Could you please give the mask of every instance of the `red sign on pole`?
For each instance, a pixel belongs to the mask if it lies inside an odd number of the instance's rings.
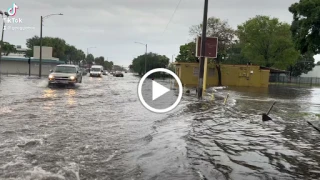
[[[216,37],[206,37],[205,49],[205,53],[204,57],[211,58],[217,58],[218,44],[218,38]],[[199,37],[197,38],[196,49],[196,55],[197,57],[201,57],[201,37]]]

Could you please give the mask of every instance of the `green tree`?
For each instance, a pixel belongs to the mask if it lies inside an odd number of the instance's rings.
[[[104,63],[104,57],[102,56],[98,57],[97,56],[94,60],[95,64],[98,65],[102,65],[103,67]]]
[[[33,47],[36,46],[40,46],[40,37],[38,36],[33,36],[33,37],[26,40],[26,44],[27,48],[31,49],[27,51],[26,55],[29,57],[33,57]]]
[[[7,56],[11,53],[15,53],[16,51],[16,47],[13,45],[7,42],[3,42],[2,54],[3,52],[4,56]]]
[[[65,56],[66,57],[65,53],[66,47],[66,41],[60,38],[47,37],[43,37],[42,42],[42,46],[48,46],[53,48],[53,51],[52,56],[61,59],[59,60],[64,60]],[[34,37],[27,39],[26,42],[27,47],[31,49],[32,51],[29,51],[27,55],[29,55],[33,56],[33,48],[35,46],[40,46],[40,39],[38,36],[34,36]],[[31,52],[32,54],[30,54]]]
[[[60,38],[52,37],[43,37],[42,41],[42,45],[44,46],[48,46],[53,48],[52,56],[73,64],[80,64],[81,61],[84,60],[85,56],[84,52],[81,50],[76,48],[75,46],[67,44],[66,41]],[[30,57],[34,56],[33,55],[33,47],[36,46],[40,46],[40,39],[38,36],[34,36],[26,40],[26,45],[30,50],[27,51],[26,55]]]
[[[80,62],[84,62],[83,61],[85,58],[85,54],[82,50],[78,49],[74,46],[70,45],[67,44],[65,48],[65,56],[64,58],[66,63],[68,62],[74,64],[80,65]]]
[[[218,54],[217,61],[221,62],[222,58],[227,56],[227,50],[232,46],[233,40],[235,36],[235,31],[228,23],[228,21],[219,19],[220,18],[213,17],[209,17],[207,23],[207,32],[206,36],[209,37],[217,37],[218,39]],[[203,25],[201,24],[199,25],[195,25],[191,27],[189,31],[190,35],[194,37],[195,38],[202,35],[202,29]]]
[[[95,58],[94,57],[92,54],[88,54],[86,57],[86,63],[92,65],[94,61]]]
[[[227,55],[226,59],[221,63],[226,64],[247,64],[249,62],[244,56],[241,52],[242,48],[242,47],[238,40],[235,40],[231,46],[227,51]]]
[[[175,65],[171,63],[169,64],[167,69],[172,70],[170,71],[175,72]]]
[[[291,25],[291,30],[296,47],[303,54],[309,51],[315,54],[320,53],[320,0],[301,0],[297,3],[293,3],[289,8],[289,12],[293,13],[293,21]]]
[[[104,66],[103,64],[104,68],[105,69],[110,71],[111,69],[112,71],[113,63],[112,61],[111,61],[104,61]]]
[[[314,54],[309,52],[305,54],[300,56],[298,60],[295,64],[289,66],[287,69],[290,73],[290,76],[294,76],[295,77],[299,76],[304,73],[306,74],[310,71],[315,67],[315,61],[313,57],[314,55]]]
[[[190,42],[186,44],[180,46],[180,50],[178,55],[175,60],[177,62],[197,62],[198,59],[197,58],[195,55],[196,47],[196,43],[194,42]]]
[[[85,54],[81,49],[77,49],[76,56],[76,63],[80,64],[82,61],[82,65],[84,63],[85,59]]]
[[[222,86],[220,63],[227,57],[227,53],[228,49],[232,47],[233,39],[235,36],[235,30],[230,26],[226,20],[222,20],[218,18],[214,17],[209,17],[207,23],[207,29],[206,36],[209,37],[217,37],[218,39],[218,47],[217,58],[215,59],[217,71],[218,73],[218,86]],[[203,25],[201,23],[200,25],[196,25],[191,27],[189,32],[191,33],[189,34],[195,37],[203,35],[202,34],[202,29]],[[213,61],[211,60],[209,59],[209,61]]]
[[[132,72],[133,70],[133,65],[131,65],[133,64],[129,65],[129,71]]]
[[[267,16],[258,16],[250,19],[241,25],[238,26],[237,34],[239,38],[242,48],[241,52],[245,58],[258,65],[283,69],[288,69],[286,68],[295,63],[299,56],[299,52],[295,50],[293,42],[291,37],[290,26],[289,24],[280,22],[277,18],[271,18]]]
[[[65,56],[64,58],[66,62],[72,63],[76,63],[77,61],[77,50],[75,46],[69,45],[67,44],[65,48]]]
[[[132,64],[132,68],[134,72],[139,73],[139,75],[142,75],[145,71],[145,56],[147,59],[147,67],[146,71],[148,71],[157,68],[167,68],[168,65],[170,60],[168,57],[154,53],[150,52],[151,53],[141,55],[133,59]]]

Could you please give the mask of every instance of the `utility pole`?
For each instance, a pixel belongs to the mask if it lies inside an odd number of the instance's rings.
[[[145,61],[145,73],[146,75],[147,68],[146,64],[147,58],[147,45],[146,43],[146,48]]]
[[[42,32],[43,20],[43,16],[41,16],[40,29],[40,51],[39,66],[39,78],[41,78],[42,70]]]
[[[202,99],[203,89],[203,82],[204,72],[205,54],[206,37],[207,23],[208,5],[208,0],[205,0],[204,7],[203,21],[203,25],[201,43],[200,65],[199,70],[198,88],[198,98],[199,100]]]
[[[28,61],[29,71],[29,78],[31,74],[31,59],[32,58],[28,57]]]

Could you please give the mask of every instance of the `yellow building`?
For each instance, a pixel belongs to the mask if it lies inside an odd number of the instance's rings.
[[[221,73],[221,81],[223,86],[232,86],[255,87],[268,87],[270,70],[268,69],[263,69],[259,66],[251,65],[227,65],[223,64],[220,65]],[[186,87],[197,87],[198,83],[199,63],[180,63],[175,63],[176,67],[176,73],[179,77],[182,83]],[[207,72],[207,76],[206,87],[218,86],[218,73],[216,68],[214,64],[208,64]]]

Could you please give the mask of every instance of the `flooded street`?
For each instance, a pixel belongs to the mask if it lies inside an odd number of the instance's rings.
[[[123,78],[110,76],[99,78],[83,77],[83,83],[73,88],[48,88],[46,79],[30,79],[20,76],[3,77],[0,87],[0,179],[43,180],[114,180],[139,180],[150,179],[154,180],[171,179],[191,180],[220,179],[248,180],[261,179],[320,179],[320,133],[307,124],[306,120],[318,125],[320,110],[320,88],[311,89],[277,86],[272,86],[267,89],[229,88],[217,90],[215,101],[198,102],[194,94],[184,97],[176,109],[166,114],[155,114],[144,108],[138,99],[137,90],[139,79],[131,74],[125,74]],[[262,122],[260,114],[268,110],[273,101],[278,101],[270,114],[274,121]],[[218,96],[224,97],[228,92],[230,96],[227,105],[223,106],[223,99]]]

